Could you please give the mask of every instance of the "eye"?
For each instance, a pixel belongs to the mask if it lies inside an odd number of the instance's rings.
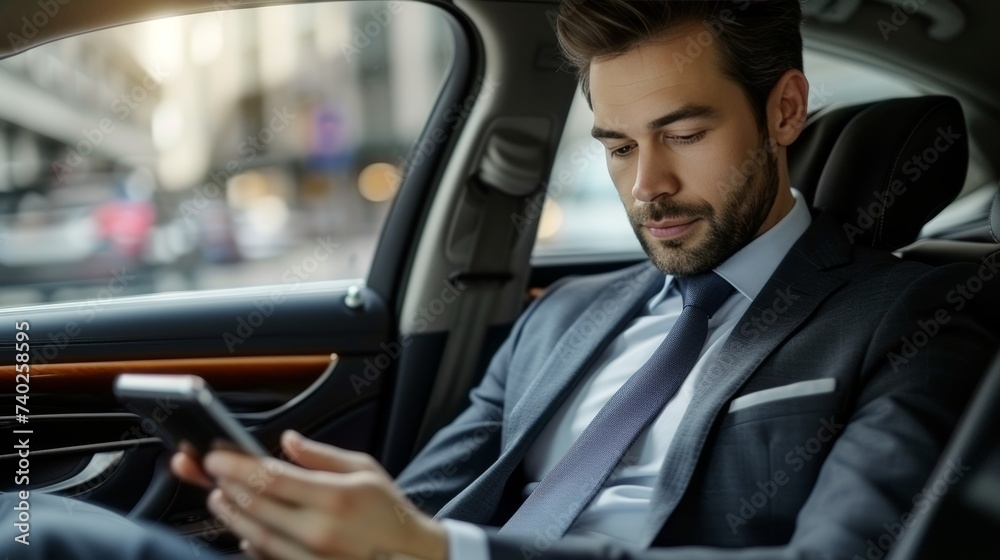
[[[611,157],[614,159],[623,159],[627,157],[631,152],[633,147],[631,145],[627,145],[616,148],[610,150]]]
[[[691,135],[681,136],[675,136],[667,135],[666,138],[674,143],[683,145],[692,144],[697,142],[701,140],[705,135],[707,131],[702,131]]]

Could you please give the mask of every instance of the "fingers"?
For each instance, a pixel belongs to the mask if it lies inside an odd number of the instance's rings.
[[[344,473],[363,471],[378,472],[382,470],[380,465],[368,454],[346,450],[311,440],[292,430],[287,430],[282,434],[281,443],[283,451],[293,462],[307,469]]]
[[[301,542],[306,523],[306,511],[284,502],[275,501],[266,496],[259,495],[241,483],[223,478],[218,480],[218,488],[224,501],[234,505],[238,508],[238,513],[231,508],[227,511],[223,512],[235,518],[241,516],[246,515],[262,525],[266,526],[273,531],[290,537],[297,542]],[[210,508],[212,504],[212,496],[209,500]],[[213,511],[221,517],[221,513]]]
[[[214,483],[204,471],[199,463],[192,455],[182,452],[177,452],[171,457],[170,468],[174,475],[182,481],[199,486],[206,489],[210,489],[214,487]]]
[[[213,514],[225,521],[231,530],[242,538],[241,546],[255,558],[271,558],[285,560],[320,560],[313,553],[284,534],[275,531],[249,514],[244,514],[239,507],[225,496],[220,488],[210,493],[208,505]],[[247,543],[245,548],[242,541]]]
[[[204,464],[207,473],[216,480],[228,479],[248,487],[257,495],[265,495],[273,499],[296,505],[323,508],[330,507],[334,500],[330,495],[336,495],[339,489],[350,483],[349,475],[335,475],[318,471],[304,469],[292,464],[272,458],[261,459],[226,451],[212,451],[206,458]]]
[[[295,463],[307,469],[344,473],[363,471],[374,472],[383,472],[381,466],[370,456],[366,454],[342,449],[311,440],[292,430],[288,430],[282,435],[281,442],[285,454]],[[215,485],[211,477],[204,469],[201,462],[191,453],[180,451],[171,456],[170,468],[174,475],[184,482],[196,485],[206,489],[212,489]]]
[[[330,472],[308,469],[273,458],[261,458],[220,450],[209,453],[204,462],[205,471],[217,481],[218,489],[209,496],[209,509],[247,542],[257,558],[287,559],[312,558],[309,554],[342,558],[370,558],[379,550],[393,550],[410,554],[414,551],[429,550],[434,552],[434,558],[445,557],[447,539],[442,530],[432,533],[431,520],[426,517],[426,524],[400,523],[400,508],[410,505],[388,476],[371,470],[358,470],[351,472]],[[321,444],[318,452],[334,454],[334,460],[346,464],[358,458]]]

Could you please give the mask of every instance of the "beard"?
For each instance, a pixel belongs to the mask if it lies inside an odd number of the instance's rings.
[[[628,212],[630,223],[643,249],[657,268],[666,274],[684,277],[712,270],[753,240],[770,211],[777,196],[779,180],[777,158],[772,150],[767,150],[767,138],[762,138],[757,150],[766,153],[756,173],[746,174],[739,183],[725,185],[723,205],[717,210],[708,203],[682,203],[671,200],[650,203]],[[650,220],[700,218],[706,224],[707,232],[700,240],[680,239],[663,240],[646,237],[644,224]]]

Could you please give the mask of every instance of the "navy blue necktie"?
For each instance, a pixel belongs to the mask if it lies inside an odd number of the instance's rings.
[[[596,495],[638,437],[654,420],[677,391],[697,361],[707,336],[708,321],[734,290],[728,282],[712,271],[687,278],[685,282],[683,311],[668,334],[646,363],[634,373],[597,414],[564,456],[543,478],[521,506],[498,532],[505,535],[533,535],[539,531],[549,537],[562,536]]]

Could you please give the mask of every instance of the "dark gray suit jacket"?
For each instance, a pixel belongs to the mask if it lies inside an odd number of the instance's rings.
[[[997,351],[998,281],[995,264],[934,267],[902,261],[886,253],[851,246],[834,220],[820,215],[793,247],[728,338],[718,358],[702,378],[655,485],[652,509],[641,543],[634,550],[579,537],[553,541],[542,526],[532,538],[499,537],[490,531],[491,558],[740,559],[828,559],[881,558],[913,514],[937,499],[949,481],[934,485],[926,480],[990,357]],[[396,480],[418,507],[435,516],[499,527],[521,502],[521,462],[527,449],[594,360],[663,283],[664,275],[647,262],[618,272],[560,280],[526,310],[492,360],[480,385],[471,394],[471,405],[429,442]],[[781,388],[750,398],[759,402],[730,412],[730,404],[738,397],[809,380],[826,380],[806,385],[832,389],[783,399]],[[952,478],[964,474],[964,465],[956,465]]]

